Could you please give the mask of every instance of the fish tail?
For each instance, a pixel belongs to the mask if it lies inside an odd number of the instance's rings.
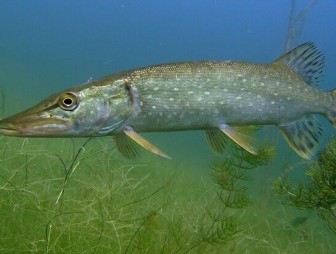
[[[336,89],[334,89],[329,92],[329,93],[332,98],[332,108],[328,111],[326,116],[328,120],[332,123],[335,128],[336,128]]]

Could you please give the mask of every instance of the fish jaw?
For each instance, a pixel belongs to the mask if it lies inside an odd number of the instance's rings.
[[[38,106],[36,107],[22,112],[12,116],[4,119],[0,121],[0,135],[12,136],[25,137],[31,136],[42,137],[62,135],[66,136],[73,127],[73,122],[68,119],[57,116],[53,116],[49,110],[46,111]]]

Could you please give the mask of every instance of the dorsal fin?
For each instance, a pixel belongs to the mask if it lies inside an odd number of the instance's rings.
[[[324,61],[324,57],[322,53],[317,48],[313,43],[304,43],[295,48],[273,62],[273,64],[281,64],[286,66],[301,76],[305,82],[311,85],[317,85],[323,75]]]

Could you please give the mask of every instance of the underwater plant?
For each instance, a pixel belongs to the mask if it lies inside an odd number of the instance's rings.
[[[253,180],[249,175],[249,171],[259,167],[268,165],[273,159],[275,150],[274,147],[262,145],[259,149],[257,155],[253,155],[240,147],[236,145],[232,145],[229,150],[219,160],[214,162],[211,166],[212,170],[212,179],[218,185],[217,196],[219,201],[219,205],[215,206],[204,207],[206,212],[201,223],[199,234],[199,240],[186,251],[187,252],[200,245],[206,243],[212,245],[226,245],[236,237],[241,231],[242,224],[240,220],[243,210],[248,207],[252,203],[248,196],[247,191],[246,182]]]
[[[283,195],[285,198],[285,203],[300,209],[307,209],[315,211],[319,217],[320,217],[324,220],[325,224],[330,231],[336,234],[336,138],[334,138],[328,145],[325,150],[320,153],[316,162],[312,164],[306,173],[307,177],[306,181],[291,182],[287,173],[283,176],[278,178],[274,183],[274,187],[277,195]]]
[[[288,52],[289,50],[293,45],[293,41],[294,41],[298,40],[302,33],[307,16],[309,12],[312,8],[318,1],[319,0],[311,0],[299,11],[296,10],[297,2],[297,0],[291,0],[291,4],[289,16],[287,33],[285,43],[285,52]]]

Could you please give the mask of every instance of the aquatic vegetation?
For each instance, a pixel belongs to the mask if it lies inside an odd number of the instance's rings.
[[[327,244],[323,247],[326,251],[332,249],[330,240],[309,230],[310,219],[306,223],[301,217],[292,222],[292,216],[285,209],[273,206],[266,208],[253,205],[262,197],[255,198],[247,188],[255,184],[253,178],[257,177],[257,167],[268,165],[272,157],[273,150],[263,146],[257,158],[238,147],[232,148],[211,165],[211,172],[207,167],[202,174],[185,166],[166,166],[173,161],[165,161],[149,160],[130,162],[124,159],[120,159],[113,146],[110,139],[74,140],[67,139],[50,142],[48,140],[0,138],[0,253],[31,252],[60,253],[112,253],[216,253],[220,252],[241,253],[247,251],[253,253],[288,250],[311,250],[312,240]],[[293,239],[298,243],[295,247],[291,246]],[[275,226],[267,227],[270,223]]]
[[[251,202],[247,194],[248,189],[245,185],[244,182],[252,180],[248,171],[256,168],[260,166],[264,166],[270,163],[274,155],[274,148],[272,147],[264,146],[260,147],[257,155],[253,155],[245,150],[237,146],[232,146],[231,151],[218,161],[212,164],[212,177],[218,188],[217,195],[219,199],[219,205],[217,209],[207,208],[206,211],[211,223],[201,231],[202,241],[213,244],[226,244],[234,238],[241,230],[239,221],[240,212],[237,213],[237,210],[247,208],[251,203]]]
[[[336,139],[334,138],[323,152],[319,156],[317,160],[306,172],[307,180],[299,182],[291,182],[287,173],[284,177],[279,177],[275,183],[274,183],[277,194],[285,195],[286,203],[297,208],[313,210],[324,220],[327,227],[334,233],[336,233]]]
[[[289,17],[288,24],[287,34],[285,44],[285,52],[286,52],[294,45],[292,45],[294,40],[295,41],[299,39],[303,31],[304,25],[308,15],[312,8],[318,1],[319,0],[311,0],[299,11],[296,10],[297,2],[297,0],[291,0],[291,5]]]

